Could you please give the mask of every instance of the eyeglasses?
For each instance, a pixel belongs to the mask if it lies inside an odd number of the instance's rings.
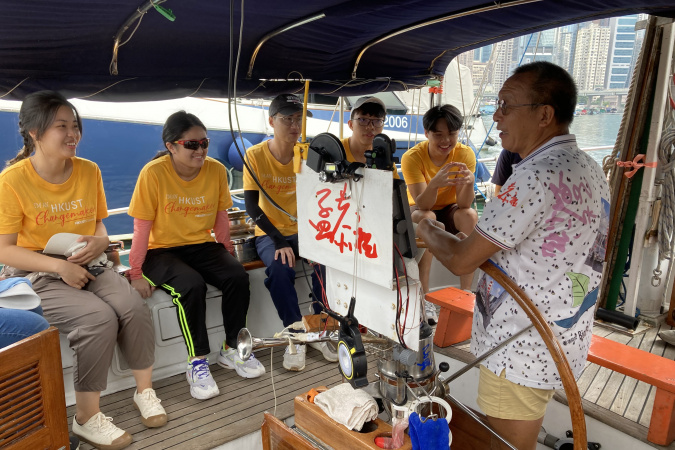
[[[384,124],[384,119],[372,119],[360,117],[355,119],[356,120],[357,120],[360,125],[365,127],[371,124],[376,128],[381,128]]]
[[[294,125],[300,126],[302,123],[302,117],[284,116],[278,115],[274,116],[276,117],[283,122],[286,126],[290,127]]]
[[[183,145],[186,149],[195,151],[199,149],[200,145],[204,150],[208,149],[210,138],[205,138],[200,140],[181,140],[175,141],[172,143]]]
[[[508,112],[510,108],[514,108],[528,106],[543,106],[547,104],[541,103],[519,104],[509,105],[504,101],[506,100],[499,100],[497,103],[497,108],[500,109],[502,114],[504,115],[508,114]]]

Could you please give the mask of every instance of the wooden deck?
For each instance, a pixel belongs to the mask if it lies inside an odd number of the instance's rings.
[[[133,388],[101,398],[101,409],[105,414],[114,418],[114,423],[131,433],[135,441],[128,449],[167,449],[174,448],[209,449],[259,430],[264,411],[274,412],[274,397],[270,372],[270,349],[255,352],[268,371],[262,378],[248,380],[238,377],[235,372],[212,364],[212,372],[220,389],[220,396],[202,402],[191,398],[185,376],[181,374],[155,382],[155,388],[169,416],[169,423],[160,429],[147,429],[140,423],[139,414],[132,404]],[[578,382],[585,413],[645,442],[655,394],[653,387],[592,363],[588,363]],[[293,399],[298,394],[320,385],[333,386],[342,381],[336,363],[329,363],[314,349],[308,348],[305,371],[288,373],[282,366],[284,347],[273,348],[274,383],[277,399],[276,417],[283,419],[293,416]],[[593,328],[595,334],[671,359],[675,359],[675,348],[658,339],[658,331],[672,328],[661,323],[633,336],[597,325]],[[435,351],[466,362],[473,360],[467,341],[444,349],[436,347]],[[376,372],[376,357],[369,357],[368,375],[371,382]],[[566,403],[564,392],[558,392],[554,398],[559,402]],[[675,450],[675,443],[666,448],[652,444],[653,448]],[[68,420],[71,425],[74,407],[69,407]],[[91,446],[83,444],[81,450],[91,450]]]
[[[584,408],[586,414],[649,444],[655,448],[675,450],[675,442],[667,447],[659,446],[649,443],[646,438],[654,401],[655,391],[654,387],[603,367],[588,362],[578,381],[578,385]],[[666,324],[661,323],[650,327],[644,332],[632,335],[595,324],[593,332],[594,334],[671,359],[675,359],[675,347],[667,344],[657,336],[659,331],[672,329]],[[465,362],[471,361],[474,357],[469,352],[469,340],[446,348],[435,347],[435,351]],[[566,403],[565,393],[560,391],[553,398],[560,402]]]
[[[114,423],[132,434],[134,441],[127,449],[148,449],[159,450],[175,448],[209,449],[259,430],[263,420],[263,411],[274,413],[274,397],[270,372],[270,349],[263,349],[255,353],[268,371],[261,378],[248,380],[241,378],[232,370],[225,369],[215,364],[210,367],[220,390],[219,396],[205,401],[192,399],[184,373],[154,383],[154,387],[169,416],[169,424],[159,429],[149,429],[141,424],[138,411],[134,408],[132,400],[134,389],[129,389],[103,397],[101,401],[101,409],[104,414],[113,417]],[[282,420],[293,415],[293,398],[311,388],[323,385],[330,387],[339,384],[342,379],[336,363],[326,362],[318,351],[308,347],[305,370],[298,372],[288,372],[282,366],[284,347],[275,347],[273,353],[273,371],[277,402],[276,416]],[[369,379],[373,380],[376,369],[375,358],[369,358]],[[73,406],[68,409],[68,421],[71,426],[75,410]],[[89,450],[94,447],[83,443],[80,449]]]

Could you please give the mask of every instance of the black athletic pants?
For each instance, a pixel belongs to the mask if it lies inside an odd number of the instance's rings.
[[[241,328],[245,327],[250,295],[248,274],[241,264],[228,252],[222,244],[213,242],[198,244],[149,250],[142,268],[144,277],[154,285],[161,288],[171,296],[176,307],[178,319],[190,357],[210,354],[210,350],[205,319],[205,305],[206,283],[211,284],[222,291],[222,303],[221,308],[226,334],[226,342],[228,346],[236,348],[237,335]]]

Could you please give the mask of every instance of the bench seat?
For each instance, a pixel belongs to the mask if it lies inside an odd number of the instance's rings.
[[[587,361],[594,363],[656,387],[656,391],[650,423],[648,430],[648,440],[656,444],[666,446],[675,440],[675,361],[598,336],[593,335]]]
[[[155,330],[155,362],[153,366],[153,380],[159,380],[185,371],[187,356],[187,352],[171,297],[164,290],[157,289],[145,302],[150,310]],[[249,273],[250,289],[250,299],[249,312],[246,325],[255,337],[269,337],[270,330],[279,331],[284,328],[264,284],[265,272],[263,262],[258,260],[243,265]],[[221,307],[221,291],[207,284],[206,305],[206,322],[210,346],[213,351],[209,357],[210,363],[215,363],[218,351],[225,337],[225,330],[222,322]],[[108,375],[108,385],[104,395],[135,386],[131,370],[117,346]],[[73,352],[70,348],[66,335],[60,334],[61,357],[67,406],[74,404],[73,375]],[[309,300],[309,291],[306,281],[298,279],[296,285],[301,311],[307,311]],[[303,277],[302,265],[298,264],[297,278]]]
[[[652,443],[665,446],[670,445],[675,439],[675,361],[595,335],[593,335],[588,356],[588,361],[656,387],[655,398],[647,438]],[[441,311],[434,338],[434,344],[440,347],[446,347],[453,344],[465,341],[471,337],[471,329],[474,307],[474,297],[458,288],[450,287],[425,295],[428,301],[441,306]]]

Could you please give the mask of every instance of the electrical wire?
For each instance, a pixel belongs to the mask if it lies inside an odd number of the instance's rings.
[[[246,170],[247,170],[258,187],[260,192],[267,198],[271,205],[281,212],[289,217],[293,222],[297,222],[297,218],[283,209],[281,206],[276,203],[262,186],[253,170],[250,167],[245,156],[242,152],[237,142],[232,119],[232,106],[235,102],[234,108],[236,109],[236,80],[237,74],[233,64],[234,47],[233,49],[234,33],[234,0],[230,0],[230,27],[228,75],[228,116],[230,132],[236,149]],[[236,67],[238,68],[241,50],[241,39],[243,31],[244,11],[244,0],[241,0],[241,23],[240,27],[238,51],[236,57]],[[239,129],[239,133],[241,138],[241,130]]]

